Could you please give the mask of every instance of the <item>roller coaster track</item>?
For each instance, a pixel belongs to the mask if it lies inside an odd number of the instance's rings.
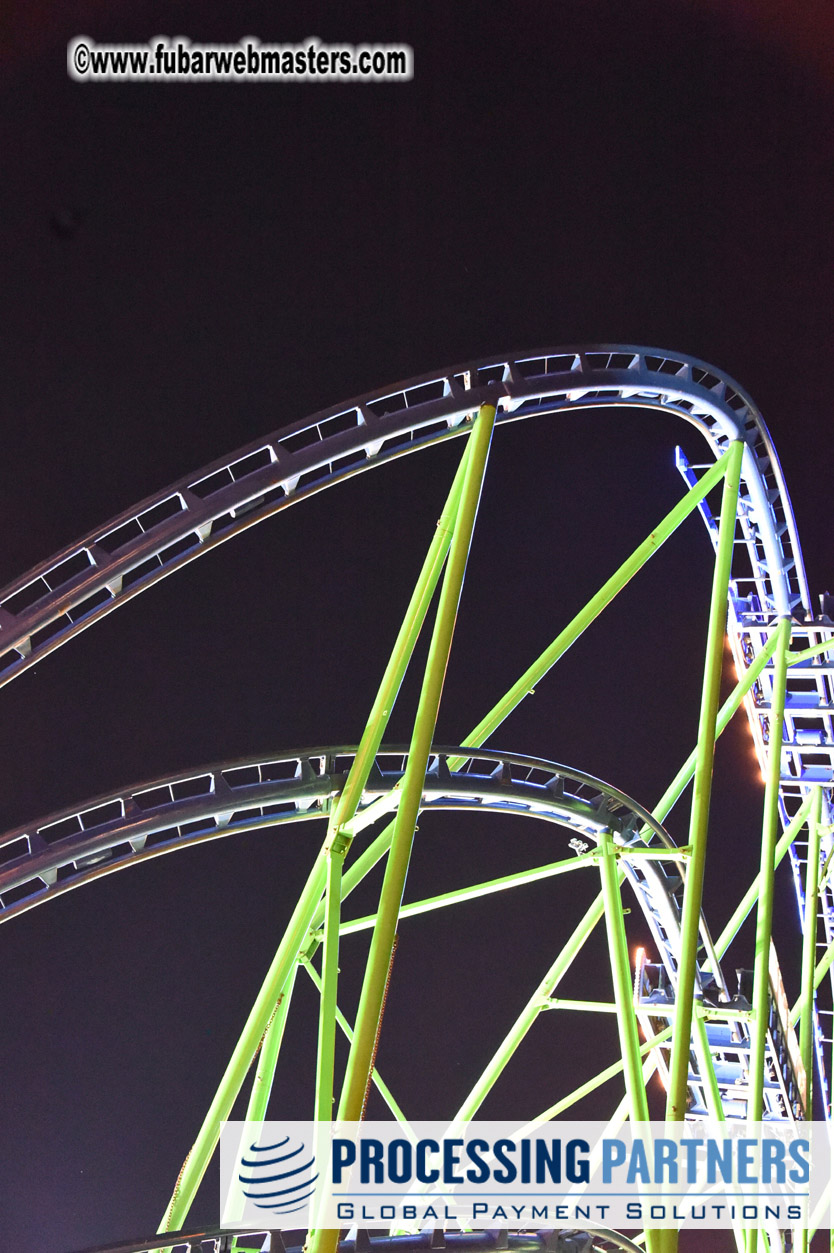
[[[209,840],[328,816],[333,798],[341,794],[355,751],[339,746],[286,755],[267,761],[250,760],[168,778],[95,800],[82,808],[62,811],[33,826],[19,828],[3,837],[6,855],[22,850],[0,869],[0,923],[82,885],[163,854]],[[423,812],[446,809],[532,817],[564,827],[587,847],[598,842],[601,830],[613,831],[620,863],[649,924],[672,990],[678,986],[677,955],[680,937],[680,893],[686,875],[682,859],[674,858],[671,875],[664,866],[675,847],[664,828],[638,803],[598,779],[549,762],[480,750],[474,758],[461,748],[437,749],[424,782]],[[717,1037],[727,1101],[740,1117],[741,1061],[747,1051],[743,1027],[733,1037],[711,1023]],[[378,755],[363,797],[363,808],[391,794],[402,781],[408,753],[398,748]],[[778,1042],[771,1040],[769,1063],[773,1078],[767,1088],[769,1117],[792,1119],[800,1109],[793,1078],[777,1060]],[[597,857],[566,851],[566,859],[543,868],[550,876],[597,865]],[[708,1116],[702,1078],[694,1062],[690,1090],[691,1110]],[[731,999],[716,959],[719,984],[712,991],[726,1003]],[[345,935],[359,929],[348,921],[341,926]],[[716,983],[698,971],[698,981],[704,986]],[[714,953],[706,926],[702,932],[709,952]],[[656,1018],[662,1006],[656,999],[650,1004]],[[406,905],[402,917],[419,912]],[[463,757],[462,768],[448,767]],[[715,1018],[722,1016],[714,1000]]]
[[[775,449],[759,412],[741,387],[709,365],[678,354],[625,346],[597,346],[480,362],[422,378],[296,422],[148,498],[0,591],[0,685],[7,683],[120,605],[241,531],[353,474],[466,433],[481,405],[495,405],[497,425],[530,417],[609,407],[653,409],[682,418],[702,432],[709,459],[693,466],[678,449],[678,468],[690,488],[739,439],[744,445],[728,608],[728,631],[739,676],[743,677],[782,620],[791,620],[794,665],[788,670],[778,805],[786,829],[814,792],[821,793],[822,862],[831,853],[831,787],[834,762],[834,648],[832,623],[812,611],[794,517]],[[180,847],[240,831],[325,815],[344,783],[348,750],[328,748],[263,762],[237,763],[127,791],[0,836],[0,922],[97,877]],[[665,872],[670,843],[661,826],[636,804],[601,782],[551,764],[484,751],[435,749],[424,790],[424,807],[467,807],[532,815],[567,826],[593,844],[600,820],[614,831],[620,861],[654,934],[665,975],[637,988],[642,1010],[663,1018],[664,997],[671,1006],[677,987],[682,854],[674,877]],[[743,1012],[707,1029],[726,1114],[739,1117],[747,1047]],[[766,1097],[768,1117],[793,1118],[800,1109],[791,1068],[775,1024],[768,1036]],[[762,771],[767,768],[773,729],[775,665],[762,667],[744,702]],[[362,807],[391,792],[406,764],[395,753],[379,756],[362,798]],[[834,881],[824,876],[819,895],[820,948],[834,944]],[[831,1026],[815,1018],[817,1056],[827,1116]],[[724,1005],[729,997],[716,956],[709,976],[699,964],[695,982],[708,1003],[714,987]],[[802,921],[807,845],[797,838],[789,849]],[[689,1085],[694,1110],[705,1109],[704,1077],[693,1052]],[[717,546],[718,526],[706,497],[699,507],[710,538]]]
[[[573,1253],[643,1253],[639,1245],[613,1231],[602,1228],[588,1228],[575,1232],[542,1231],[518,1234],[501,1231],[470,1233],[422,1233],[415,1237],[397,1237],[395,1241],[371,1236],[366,1230],[360,1230],[355,1238],[341,1241],[337,1247],[340,1253],[409,1253]],[[174,1246],[185,1253],[228,1253],[234,1237],[238,1238],[240,1252],[303,1253],[306,1232],[269,1231],[256,1229],[248,1232],[212,1228],[178,1233]],[[99,1247],[86,1253],[154,1253],[166,1243],[158,1235]]]

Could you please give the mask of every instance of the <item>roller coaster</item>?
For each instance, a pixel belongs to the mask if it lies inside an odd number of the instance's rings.
[[[616,1014],[620,1053],[605,1072],[571,1092],[553,1093],[538,1122],[558,1118],[589,1092],[619,1074],[624,1096],[611,1118],[648,1119],[646,1084],[658,1072],[666,1091],[666,1117],[793,1121],[831,1115],[832,1004],[830,970],[834,956],[832,781],[834,766],[834,631],[826,599],[815,612],[806,580],[793,512],[769,431],[749,395],[717,369],[683,355],[626,346],[596,346],[493,359],[429,375],[292,424],[173,484],[40,565],[0,592],[0,685],[9,682],[122,604],[249,527],[331,486],[396,458],[458,439],[464,453],[358,746],[330,745],[215,766],[144,783],[0,835],[0,923],[105,876],[179,849],[248,831],[318,820],[327,830],[264,982],[155,1235],[111,1248],[283,1248],[288,1234],[189,1230],[188,1210],[248,1074],[253,1075],[247,1118],[264,1119],[298,970],[305,970],[321,993],[313,1116],[359,1118],[371,1082],[396,1118],[406,1117],[374,1065],[398,921],[563,875],[598,878],[600,890],[546,972],[532,972],[528,999],[453,1118],[473,1119],[541,1013],[559,1009]],[[706,457],[696,465],[676,450],[685,495],[460,744],[436,744],[435,726],[493,429],[529,417],[605,408],[654,410],[683,419],[703,435]],[[650,810],[606,782],[567,765],[486,748],[492,734],[682,522],[697,510],[715,556],[697,742],[659,803]],[[403,890],[419,813],[439,810],[536,818],[570,837],[557,860],[403,905]],[[760,868],[720,935],[714,938],[701,911],[715,741],[743,705],[765,784]],[[674,1253],[677,1232],[619,1233],[591,1228],[526,1234],[438,1232],[411,1237],[348,1232],[342,1248],[439,1247],[567,1251],[647,1248],[654,1253]],[[801,984],[789,1003],[771,938],[775,869],[786,856],[792,870],[802,954]],[[604,923],[610,960],[611,995],[595,1003],[558,998],[559,984],[599,923]],[[393,747],[382,743],[393,704],[435,599],[436,607],[411,743]],[[348,1024],[337,1003],[340,940],[359,930],[372,932],[356,1022]],[[721,961],[745,920],[755,914],[756,935],[749,974],[737,989],[729,986]],[[808,1230],[733,1234],[738,1249],[806,1249],[820,1216]],[[366,917],[343,918],[344,900],[379,863],[385,867],[378,908]],[[649,929],[655,952],[631,961],[623,883]],[[677,847],[662,824],[691,783],[689,839]],[[738,681],[719,708],[723,649],[728,637]],[[336,1029],[350,1041],[347,1065],[337,1093]],[[312,1253],[333,1251],[340,1233],[321,1231],[310,1236]]]

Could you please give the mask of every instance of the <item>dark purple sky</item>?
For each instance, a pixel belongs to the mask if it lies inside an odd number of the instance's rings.
[[[5,452],[0,514],[2,584],[108,517],[211,459],[328,404],[465,358],[582,341],[657,344],[708,359],[740,380],[761,406],[784,464],[814,592],[829,587],[832,238],[831,24],[814,5],[751,7],[667,3],[381,4],[236,7],[190,0],[175,4],[11,6],[0,32],[4,68],[0,120],[0,422]],[[84,889],[10,924],[2,933],[0,1248],[65,1251],[155,1227],[312,857],[314,829],[206,846]],[[0,829],[141,779],[234,757],[357,739],[458,453],[447,448],[355,480],[252,531],[126,607],[2,691]],[[698,439],[653,416],[517,424],[496,437],[440,724],[440,739],[459,739],[680,495],[671,448]],[[694,521],[495,741],[600,774],[651,806],[692,744],[709,575],[707,542]],[[411,1113],[449,1114],[555,952],[582,902],[553,887],[404,933],[379,1061]],[[415,47],[415,81],[398,85],[92,85],[67,80],[65,42],[75,34],[122,41],[183,33],[195,40],[401,40]],[[413,896],[557,855],[553,834],[459,821],[426,830],[407,890]],[[753,869],[761,791],[743,726],[722,751],[708,893],[719,925]],[[530,1114],[613,1056],[609,1025],[551,1016],[490,1112]],[[306,1116],[313,1045],[303,1030],[315,1006],[305,987],[276,1093],[276,1111]],[[578,972],[571,995],[608,995],[603,961]],[[408,738],[409,683],[392,724],[392,739]],[[213,1218],[215,1182],[199,1200],[197,1219]],[[796,948],[785,938],[782,964],[795,976]]]

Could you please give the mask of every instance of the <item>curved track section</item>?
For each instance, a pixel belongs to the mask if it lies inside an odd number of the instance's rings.
[[[327,816],[332,799],[341,792],[354,757],[354,749],[335,747],[279,756],[271,760],[238,762],[140,785],[0,836],[0,923],[106,874],[206,840]],[[616,842],[647,848],[637,833],[645,826],[651,828],[651,845],[666,850],[674,848],[668,834],[639,804],[596,778],[542,760],[480,750],[472,757],[462,748],[436,749],[425,780],[423,810],[456,808],[535,817],[567,827],[578,839],[595,844],[601,830],[612,830]],[[359,812],[381,797],[389,795],[403,777],[408,754],[399,748],[378,753]],[[668,905],[657,911],[675,911],[676,905],[670,888]],[[450,770],[448,760],[466,758],[459,769]]]
[[[345,784],[354,750],[338,747],[214,767],[195,775],[179,775],[126,790],[0,837],[0,856],[7,860],[0,868],[0,923],[99,877],[140,864],[147,859],[209,840],[326,816]],[[651,1015],[657,1026],[672,1024],[678,977],[681,905],[686,866],[663,827],[632,799],[598,779],[543,760],[481,750],[473,757],[458,747],[435,749],[424,784],[422,810],[453,809],[539,818],[572,831],[569,862],[552,863],[548,873],[558,874],[596,864],[591,852],[602,831],[612,831],[621,869],[629,880],[655,941],[664,973],[640,1004],[649,1036]],[[716,1013],[708,1033],[728,1116],[745,1116],[737,1091],[746,1078],[747,1026],[725,1015],[732,1000],[704,924],[701,933],[716,976],[696,972],[700,999]],[[396,748],[377,754],[359,812],[394,790],[403,778],[408,754]],[[766,1096],[769,1117],[792,1120],[800,1109],[794,1074],[779,1062],[777,1040],[770,1056],[773,1079]],[[693,1114],[708,1114],[707,1096],[696,1058],[690,1073],[690,1107]],[[342,927],[348,933],[359,928],[349,922]],[[453,771],[448,762],[463,762]]]
[[[504,1231],[443,1232],[439,1229],[414,1236],[372,1237],[368,1231],[360,1229],[353,1238],[339,1241],[337,1253],[440,1253],[441,1249],[453,1253],[618,1253],[643,1253],[642,1248],[626,1237],[606,1228],[585,1228],[516,1233]],[[152,1253],[172,1245],[177,1253],[222,1253],[233,1238],[252,1240],[266,1253],[304,1253],[307,1231],[274,1231],[213,1228],[152,1235],[138,1240],[100,1246],[86,1253]]]
[[[654,350],[619,346],[572,350],[558,349],[532,356],[486,361],[427,376],[296,422],[168,487],[46,561],[0,592],[0,683],[8,681],[126,600],[233,535],[321,489],[372,466],[460,434],[483,401],[498,403],[497,422],[603,406],[635,406],[669,412],[700,428],[716,457],[734,437],[747,441],[739,516],[750,562],[749,590],[767,614],[785,614],[810,604],[790,502],[770,436],[754,403],[731,379],[696,359]]]
[[[755,404],[735,382],[704,362],[679,354],[628,346],[593,346],[481,361],[423,377],[292,424],[191,475],[107,523],[0,592],[0,685],[4,684],[106,614],[177,569],[255,523],[353,474],[460,434],[485,399],[497,404],[497,422],[606,406],[649,408],[680,417],[701,430],[713,459],[736,437],[745,441],[729,614],[729,633],[739,674],[752,662],[778,617],[792,616],[797,647],[812,647],[832,638],[832,623],[814,619],[792,509],[772,440]],[[789,672],[782,767],[781,810],[784,825],[794,816],[811,787],[824,786],[823,824],[832,826],[830,791],[834,768],[834,644],[828,654],[817,655]],[[762,769],[768,757],[773,669],[765,669],[745,703]],[[820,915],[826,943],[834,943],[834,881],[829,877],[821,892]],[[804,849],[796,843],[790,851],[798,904],[803,917]],[[821,1075],[834,1032],[828,1019],[817,1031]],[[705,466],[691,466],[680,453],[677,463],[687,483],[694,483]],[[714,543],[718,530],[706,501],[700,510]],[[824,856],[833,848],[830,831],[824,838]]]

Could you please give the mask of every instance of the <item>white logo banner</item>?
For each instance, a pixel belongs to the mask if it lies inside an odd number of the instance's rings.
[[[475,1121],[463,1124],[424,1122],[305,1123],[301,1122],[225,1123],[220,1139],[222,1225],[272,1229],[371,1227],[406,1233],[431,1227],[524,1230],[546,1227],[675,1228],[826,1227],[831,1174],[830,1132],[824,1123],[682,1123],[672,1128],[660,1122],[611,1128],[607,1123],[554,1123],[527,1130],[511,1123]]]

